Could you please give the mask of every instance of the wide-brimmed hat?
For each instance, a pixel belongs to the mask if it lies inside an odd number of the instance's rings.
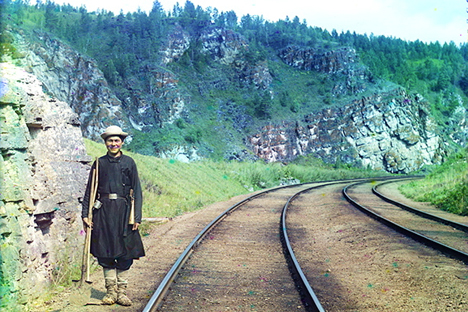
[[[105,131],[105,132],[101,134],[101,137],[105,140],[110,136],[119,136],[123,139],[127,137],[128,135],[128,133],[124,132],[123,131],[120,127],[116,126],[109,126]]]

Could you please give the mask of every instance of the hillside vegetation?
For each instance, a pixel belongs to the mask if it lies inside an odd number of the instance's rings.
[[[454,155],[446,162],[443,165],[435,167],[433,171],[422,180],[417,180],[405,185],[401,186],[399,190],[408,197],[418,201],[429,202],[441,209],[455,214],[468,215],[468,174],[467,149]]]
[[[158,1],[154,1],[152,11],[113,15],[109,11],[88,12],[85,7],[76,8],[69,5],[58,5],[51,1],[39,1],[34,6],[23,0],[2,1],[2,28],[14,27],[26,33],[45,32],[69,44],[78,51],[95,59],[114,92],[125,106],[137,96],[163,113],[166,104],[153,95],[151,69],[160,68],[161,50],[176,26],[192,37],[188,50],[177,60],[162,68],[176,75],[183,96],[190,100],[191,110],[178,120],[163,127],[156,122],[151,132],[135,132],[134,141],[127,147],[133,151],[153,156],[174,146],[196,146],[199,154],[212,159],[232,159],[231,155],[226,155],[226,144],[216,144],[228,136],[231,149],[242,145],[242,140],[260,126],[282,120],[300,120],[304,115],[326,107],[348,104],[355,94],[332,95],[333,79],[326,74],[290,68],[278,58],[278,51],[292,45],[305,48],[315,48],[327,51],[342,47],[351,47],[357,51],[360,64],[365,65],[369,72],[368,93],[400,85],[412,92],[418,92],[430,101],[431,111],[441,127],[456,127],[450,123],[451,115],[460,103],[467,103],[468,85],[468,45],[457,46],[453,43],[434,43],[412,42],[370,34],[328,31],[319,27],[311,27],[297,16],[276,21],[269,21],[257,16],[247,15],[240,17],[233,11],[221,12],[214,8],[204,9],[189,0],[182,5],[176,4],[170,12],[165,12]],[[202,33],[214,27],[230,30],[241,35],[248,45],[241,58],[250,64],[263,63],[269,68],[273,81],[267,90],[240,83],[232,69],[216,62],[202,51]],[[0,34],[0,53],[9,55],[14,59],[20,59],[22,55],[13,44],[14,38],[10,32],[3,30]],[[241,116],[241,120],[230,120],[226,115]]]
[[[468,45],[457,46],[453,43],[434,43],[412,42],[370,34],[342,33],[309,26],[297,16],[291,19],[268,21],[261,17],[248,15],[240,17],[233,11],[221,12],[214,8],[204,9],[188,0],[182,5],[176,4],[171,12],[165,12],[158,1],[154,1],[152,11],[114,15],[109,11],[88,12],[85,7],[77,8],[70,5],[58,5],[51,1],[38,1],[34,6],[23,0],[5,0],[1,5],[0,53],[17,60],[23,57],[13,44],[14,38],[6,29],[14,27],[25,32],[44,31],[68,43],[79,51],[95,59],[110,85],[123,103],[129,98],[128,84],[148,98],[148,102],[156,106],[161,104],[151,98],[150,76],[144,73],[150,64],[159,64],[160,50],[171,30],[178,24],[195,39],[208,27],[219,27],[235,31],[245,37],[249,48],[243,54],[244,59],[252,63],[265,62],[273,75],[272,89],[274,99],[264,90],[234,83],[228,70],[200,52],[200,41],[194,40],[185,54],[176,62],[170,64],[164,69],[178,74],[183,91],[196,107],[189,115],[148,133],[136,133],[132,142],[128,147],[131,151],[150,155],[174,145],[195,145],[213,160],[190,164],[133,154],[140,163],[146,196],[153,207],[145,206],[146,213],[151,216],[175,215],[232,196],[294,179],[304,182],[362,173],[346,170],[335,172],[333,167],[252,163],[220,162],[215,160],[227,159],[219,138],[230,136],[234,144],[259,125],[280,120],[295,120],[317,109],[349,103],[352,94],[334,97],[330,95],[330,83],[326,75],[294,69],[278,60],[277,51],[290,45],[327,49],[351,47],[357,50],[360,62],[368,68],[373,85],[369,90],[398,84],[412,92],[418,92],[430,101],[431,115],[435,116],[440,127],[456,127],[449,120],[458,105],[466,105],[468,92]],[[466,214],[466,170],[463,166],[467,155],[463,152],[422,181],[414,182],[404,189],[405,193],[419,199],[432,202],[444,209]],[[217,117],[222,112],[228,113],[235,108],[244,119],[230,121],[237,131],[226,132],[227,126]],[[221,83],[221,88],[198,83],[201,81]],[[192,176],[197,177],[190,187],[185,183]],[[202,190],[204,184],[213,186]],[[179,176],[186,181],[177,181]]]
[[[234,196],[248,193],[285,184],[302,183],[327,180],[382,176],[383,172],[346,168],[337,168],[324,164],[319,160],[311,158],[300,158],[297,162],[286,165],[279,163],[266,164],[262,161],[256,162],[219,162],[208,160],[198,162],[184,163],[170,159],[164,159],[123,151],[134,159],[137,165],[142,185],[144,201],[143,212],[143,217],[173,217],[187,212],[196,210],[215,202],[226,200]],[[93,157],[99,157],[107,153],[104,144],[85,139],[86,147],[89,155]]]

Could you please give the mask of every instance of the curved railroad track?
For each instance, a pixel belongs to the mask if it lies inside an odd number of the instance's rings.
[[[343,188],[347,185],[341,184],[312,190],[296,198],[289,209],[287,221],[292,247],[304,273],[323,307],[327,311],[468,311],[468,272],[466,264],[405,236],[355,208],[344,199]],[[375,209],[381,206],[383,202],[377,202],[371,190],[365,183],[347,190],[354,199]],[[467,239],[455,239],[462,245],[467,245]],[[382,193],[394,183],[382,186]],[[408,220],[420,220],[412,213]],[[402,210],[394,206],[386,209],[391,211]],[[457,218],[468,222],[468,217]],[[375,182],[366,184],[374,186]],[[395,192],[388,192],[394,196]]]
[[[286,188],[282,188],[256,194],[232,206],[219,216],[203,229],[182,254],[150,300],[144,311],[154,311],[158,308],[163,311],[185,311],[189,310],[212,311],[229,307],[235,310],[244,311],[255,309],[266,311],[280,311],[295,310],[302,307],[301,298],[289,273],[287,263],[284,257],[279,232],[279,222],[282,210],[289,198],[299,191],[306,189],[311,186],[300,185]],[[167,296],[163,296],[170,286],[171,289]],[[176,278],[175,283],[170,283]]]
[[[373,185],[370,183],[357,182],[348,186],[343,189],[343,193],[346,199],[359,209],[374,218],[406,236],[410,237],[426,245],[464,262],[468,264],[468,225],[452,220],[459,217],[447,215],[445,218],[404,204],[390,198],[377,191],[378,185]]]
[[[375,187],[375,179],[324,182],[278,188],[255,194],[236,204],[234,199],[221,203],[217,203],[197,212],[186,214],[153,229],[144,239],[147,256],[134,264],[128,295],[135,301],[131,311],[215,311],[433,311],[468,311],[468,272],[466,264],[404,236],[357,209],[343,198],[343,188],[355,182],[367,180]],[[64,293],[55,300],[56,304],[38,311],[88,312],[129,311],[129,307],[92,305],[88,306],[73,306]],[[381,209],[382,200],[376,201],[370,187],[363,185],[348,187],[348,192],[355,200],[375,209]],[[377,192],[402,204],[406,199],[394,190],[396,183],[382,184],[374,188]],[[101,274],[98,270],[93,277],[92,299],[95,305],[104,296]],[[445,213],[417,203],[432,214],[447,218]],[[457,217],[455,222],[468,224],[468,217]],[[389,212],[402,209],[387,206]],[[442,231],[431,230],[440,236]],[[410,221],[416,218],[411,214]]]
[[[143,311],[156,311],[159,307],[165,311],[191,309],[207,310],[205,303],[226,308],[233,306],[239,309],[258,308],[264,310],[278,311],[303,308],[312,311],[324,311],[301,271],[287,240],[286,225],[279,223],[282,215],[284,224],[287,203],[300,193],[311,188],[320,187],[301,184],[272,189],[254,195],[232,206],[207,225],[188,246],[165,277]],[[251,286],[257,284],[258,280],[262,283],[263,291],[253,290]],[[295,285],[288,271],[288,261],[292,272],[297,277]],[[199,285],[212,285],[203,291]],[[209,240],[205,239],[202,245],[198,247],[209,232]],[[173,295],[165,296],[170,287]],[[339,182],[322,182],[329,185]],[[302,298],[294,288],[299,288]],[[172,284],[178,275],[178,282]],[[247,288],[243,289],[243,284],[248,284]],[[187,294],[188,287],[192,291]],[[220,251],[227,249],[228,253]],[[190,263],[185,263],[190,257]],[[224,219],[229,216],[228,222]]]
[[[304,256],[296,258],[293,246],[288,237],[286,212],[291,202],[304,193],[344,183],[339,181],[312,186],[301,185],[276,189],[252,196],[225,211],[208,225],[187,248],[167,275],[143,311],[154,311],[158,308],[164,311],[178,311],[193,310],[212,311],[227,310],[244,311],[248,310],[265,311],[288,311],[292,310],[325,311],[318,297],[310,285],[314,285],[306,275],[299,264]],[[294,277],[295,284],[287,273],[287,262]],[[293,241],[307,241],[307,238],[300,238],[295,234]],[[282,215],[280,226],[278,222],[278,215]],[[279,242],[278,237],[282,238],[283,246]],[[165,295],[170,287],[170,292],[164,300]],[[178,275],[177,282],[172,283]],[[335,310],[332,305],[329,311]],[[301,297],[295,289],[300,291]],[[328,289],[328,293],[335,293]],[[303,250],[308,248],[297,248]]]

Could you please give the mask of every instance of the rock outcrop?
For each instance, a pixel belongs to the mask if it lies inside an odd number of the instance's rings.
[[[202,44],[201,52],[209,56],[214,60],[222,64],[232,66],[237,74],[237,78],[243,85],[254,85],[256,88],[265,90],[268,89],[273,80],[268,67],[267,62],[258,62],[251,64],[243,57],[249,48],[247,40],[239,34],[231,30],[217,27],[210,27],[203,32],[198,39]]]
[[[173,29],[172,33],[166,38],[166,42],[162,47],[160,51],[161,57],[162,55],[161,65],[166,65],[169,63],[177,61],[187,51],[190,46],[191,39],[189,34],[185,31],[183,29],[178,23]]]
[[[214,60],[226,65],[230,65],[240,58],[238,57],[248,49],[248,43],[241,35],[231,30],[215,27],[210,27],[201,33],[199,40],[202,44],[201,52],[210,55]]]
[[[128,108],[127,113],[131,127],[141,131],[146,131],[173,123],[180,118],[184,118],[190,109],[191,97],[187,95],[186,90],[182,90],[179,85],[179,77],[168,69],[170,63],[179,61],[188,51],[191,46],[200,43],[200,53],[205,55],[215,62],[229,67],[237,80],[244,85],[253,85],[259,89],[267,90],[273,80],[265,61],[251,64],[245,60],[243,56],[248,49],[248,44],[245,38],[233,31],[217,27],[208,27],[196,37],[186,32],[180,25],[176,24],[168,35],[160,49],[161,60],[160,64],[147,64],[142,71],[146,74],[143,80],[149,81],[149,92],[145,94],[138,79],[127,79],[126,85],[131,95],[123,100],[123,105]],[[212,84],[216,88],[233,82],[220,81],[221,77],[214,77],[214,81],[201,81],[198,87],[200,94],[204,94],[204,84]],[[160,154],[161,158],[173,151],[168,151]],[[191,149],[188,147],[179,147],[183,149]]]
[[[358,57],[354,48],[346,47],[341,47],[334,49],[312,48],[304,48],[296,46],[289,46],[284,49],[280,50],[278,54],[281,59],[288,65],[302,70],[313,71],[328,74],[330,79],[334,81],[334,86],[330,91],[332,95],[357,94],[364,92],[367,88],[367,84],[372,77],[366,68],[358,62]]]
[[[0,82],[0,179],[0,275],[2,279],[2,298],[0,309],[8,311],[22,311],[26,309],[26,301],[44,292],[50,283],[59,282],[72,270],[71,264],[81,254],[83,237],[80,233],[82,226],[80,216],[81,207],[79,201],[83,194],[89,170],[89,158],[86,154],[78,115],[65,103],[44,94],[42,84],[32,75],[19,68],[7,63],[0,63],[2,75]]]
[[[452,96],[458,103],[458,104],[453,113],[449,121],[449,125],[445,126],[449,129],[449,135],[452,140],[457,144],[461,146],[466,147],[468,142],[468,118],[467,120],[468,113],[468,109],[466,108],[460,95],[456,94],[452,94]]]
[[[295,46],[288,46],[287,48],[280,50],[279,55],[284,62],[290,66],[305,70],[312,70],[329,74],[334,74],[348,70],[351,64],[356,63],[357,59],[356,51],[351,48],[342,47],[334,50],[330,50],[309,48],[303,48]]]
[[[104,75],[93,59],[77,52],[69,46],[45,33],[35,31],[33,40],[24,37],[20,31],[16,36],[17,45],[24,54],[23,66],[40,80],[47,91],[59,100],[68,103],[77,115],[85,136],[94,139],[99,139],[100,131],[110,125],[119,125],[124,128],[128,128],[128,118],[120,101],[109,87]]]
[[[446,155],[446,146],[438,133],[436,124],[429,114],[427,102],[419,95],[409,95],[402,89],[396,89],[391,91],[366,97],[340,108],[322,110],[317,113],[306,115],[303,121],[267,126],[259,133],[248,139],[253,152],[259,157],[269,161],[289,161],[300,155],[312,154],[330,163],[340,162],[347,164],[354,164],[378,170],[383,170],[393,173],[408,173],[419,169],[426,164],[436,164],[441,163]]]

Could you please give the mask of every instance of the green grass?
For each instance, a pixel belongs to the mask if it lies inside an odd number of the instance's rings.
[[[203,208],[212,203],[222,201],[241,194],[246,194],[257,190],[274,187],[283,184],[300,183],[334,179],[376,176],[383,176],[383,172],[365,170],[333,168],[316,159],[306,158],[295,164],[284,165],[280,163],[267,164],[262,161],[254,162],[218,162],[211,160],[206,160],[189,163],[184,163],[171,159],[164,159],[124,151],[125,154],[133,158],[137,164],[143,191],[143,217],[172,217]],[[89,155],[96,157],[104,155],[106,151],[104,144],[85,140],[86,147]]]
[[[133,158],[137,164],[143,191],[143,217],[173,217],[189,211],[193,211],[217,201],[221,201],[233,196],[249,192],[242,184],[219,168],[217,163],[210,161],[206,161],[188,164],[171,159],[163,159],[124,151],[125,154]],[[105,155],[106,150],[104,145],[86,139],[86,146],[89,154],[94,157]]]
[[[467,150],[454,155],[446,162],[442,165],[436,168],[424,179],[411,182],[400,187],[400,190],[404,195],[417,201],[429,202],[439,208],[452,213],[462,215],[468,215],[468,175]]]

